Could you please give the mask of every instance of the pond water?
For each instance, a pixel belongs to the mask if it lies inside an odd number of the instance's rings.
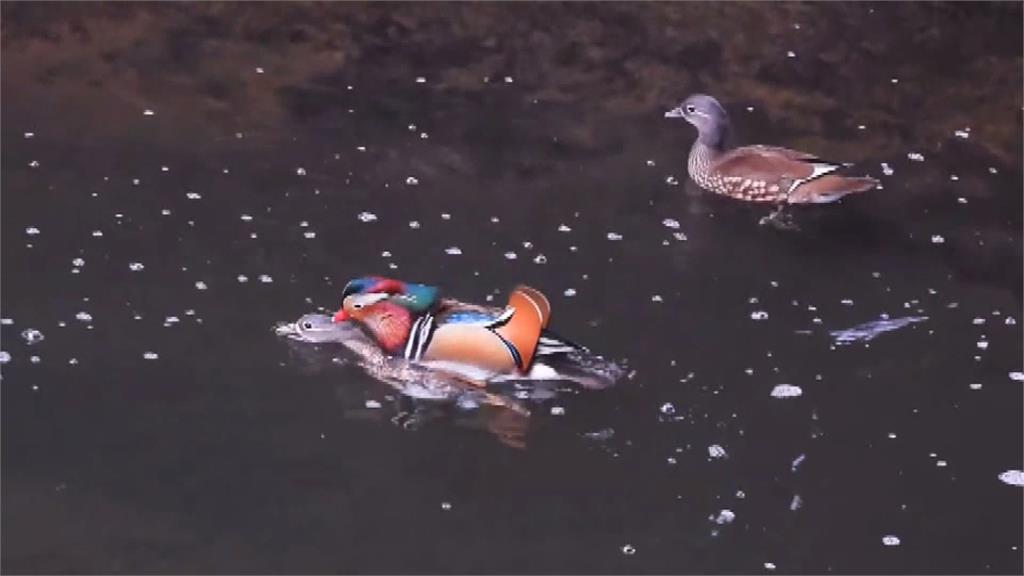
[[[1022,71],[1021,4],[458,4],[63,5],[5,2],[2,11],[2,479],[4,572],[735,572],[1021,572],[1022,418]],[[405,402],[332,349],[294,344],[273,334],[274,323],[336,306],[346,280],[372,272],[436,285],[469,302],[501,301],[509,287],[524,281],[550,295],[555,330],[630,365],[631,377],[609,390],[564,392],[535,403],[529,419],[499,408],[443,408],[408,427]],[[685,157],[695,133],[662,113],[697,90],[716,95],[731,113],[737,142],[783,145],[858,164],[885,187],[835,204],[794,210],[799,232],[758,226],[768,210],[704,193],[686,178]]]

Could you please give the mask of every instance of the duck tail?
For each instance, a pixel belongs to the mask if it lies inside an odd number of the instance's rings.
[[[544,295],[535,289],[525,286],[518,286],[512,292],[509,297],[508,307],[514,310],[509,320],[494,330],[503,340],[513,348],[518,355],[517,362],[520,372],[526,371],[529,367],[536,351],[541,333],[548,323],[551,311],[550,303]]]
[[[825,175],[804,183],[797,187],[789,196],[788,203],[830,203],[850,194],[864,192],[874,189],[879,185],[879,181],[870,177],[849,177],[834,175]]]

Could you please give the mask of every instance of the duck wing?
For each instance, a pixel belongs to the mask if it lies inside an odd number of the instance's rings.
[[[792,203],[817,203],[830,202],[850,193],[869,190],[877,185],[877,181],[871,178],[841,177],[832,173],[851,164],[827,160],[811,154],[786,148],[756,145],[737,148],[724,153],[712,164],[711,171],[722,179],[732,191],[731,195],[753,201],[787,202]]]

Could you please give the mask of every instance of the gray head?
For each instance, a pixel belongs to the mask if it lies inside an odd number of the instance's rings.
[[[729,119],[725,110],[716,99],[710,96],[701,94],[694,94],[685,99],[679,106],[665,113],[665,118],[682,118],[696,127],[699,133],[698,139],[704,144],[716,148],[723,149],[729,126]]]
[[[283,335],[295,340],[313,343],[334,342],[343,343],[360,338],[365,339],[364,333],[352,322],[341,322],[335,323],[331,317],[323,314],[305,314],[293,323],[282,323],[275,327],[275,332],[279,335]]]

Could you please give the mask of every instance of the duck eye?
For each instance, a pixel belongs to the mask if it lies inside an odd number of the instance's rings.
[[[307,321],[303,323],[302,327],[307,330],[311,330],[313,326],[312,327],[312,323]]]
[[[356,303],[352,305],[354,309],[361,309],[363,306],[364,305],[360,303]]]
[[[685,110],[688,114],[692,114],[695,113],[696,109],[693,105],[686,105]]]

